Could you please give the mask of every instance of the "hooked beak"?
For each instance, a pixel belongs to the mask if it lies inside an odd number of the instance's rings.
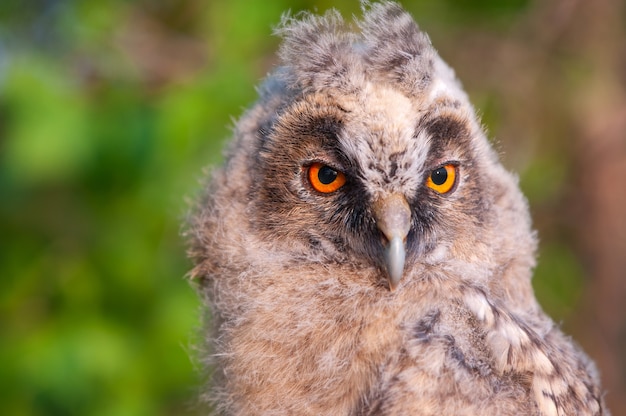
[[[411,213],[409,205],[404,196],[400,194],[392,194],[376,200],[373,205],[373,211],[377,226],[386,238],[385,253],[385,259],[389,281],[389,286],[392,291],[397,287],[403,275],[406,253],[406,238],[409,232],[411,223]]]

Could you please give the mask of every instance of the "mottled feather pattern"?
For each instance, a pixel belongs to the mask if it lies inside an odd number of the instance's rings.
[[[532,374],[532,390],[541,415],[567,415],[571,414],[590,415],[599,414],[601,405],[599,389],[594,386],[593,379],[577,360],[574,350],[565,345],[559,350],[555,350],[553,346],[544,340],[549,337],[549,333],[543,334],[538,333],[522,319],[489,301],[484,291],[468,285],[465,289],[465,295],[461,300],[486,327],[486,343],[491,348],[496,370],[502,373],[515,372]],[[548,328],[552,329],[549,324],[540,326],[544,331]]]
[[[499,162],[459,81],[412,19],[397,3],[363,3],[363,18],[352,25],[333,10],[320,17],[312,14],[286,15],[276,32],[284,39],[279,51],[280,65],[259,88],[259,100],[238,120],[223,166],[211,172],[211,180],[193,212],[187,233],[195,266],[192,276],[207,311],[206,348],[201,357],[213,375],[205,397],[216,414],[235,415],[608,415],[594,364],[540,309],[530,283],[537,244],[526,203],[515,178]],[[318,190],[310,180],[310,166],[325,167],[324,182],[339,175],[346,180],[330,192]],[[449,187],[434,189],[427,184],[444,167],[454,174]]]

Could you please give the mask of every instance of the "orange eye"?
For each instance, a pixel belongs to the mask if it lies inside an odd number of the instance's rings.
[[[432,171],[430,175],[427,180],[426,185],[440,194],[444,194],[450,192],[453,188],[456,182],[456,178],[457,170],[455,165],[451,164],[446,164],[446,165],[436,169]]]
[[[323,193],[330,193],[336,191],[344,185],[346,181],[345,175],[343,173],[336,170],[327,165],[320,163],[313,163],[308,169],[308,178],[311,185],[316,191]]]

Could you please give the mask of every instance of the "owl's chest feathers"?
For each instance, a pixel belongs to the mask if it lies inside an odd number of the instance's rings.
[[[315,292],[306,289],[284,292],[276,286],[277,293],[256,294],[256,304],[230,335],[230,351],[235,354],[229,358],[225,370],[234,377],[231,384],[257,406],[269,409],[276,405],[276,397],[281,397],[280,409],[302,409],[304,404],[316,414],[342,409],[347,413],[360,406],[366,398],[375,396],[391,381],[382,379],[382,374],[393,374],[409,362],[422,372],[416,383],[424,383],[424,388],[436,380],[447,383],[474,375],[489,376],[492,372],[492,360],[485,344],[485,335],[479,323],[468,309],[449,299],[442,299],[443,290],[419,291],[407,290],[403,293],[382,292],[385,288],[375,288],[365,291],[344,292],[331,284],[319,284]],[[290,297],[283,302],[275,302],[283,296]],[[448,296],[459,291],[451,290]],[[283,391],[290,391],[286,398]]]

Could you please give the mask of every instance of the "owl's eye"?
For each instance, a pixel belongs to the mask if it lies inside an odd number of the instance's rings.
[[[322,163],[312,163],[308,169],[308,178],[311,185],[316,191],[323,193],[331,193],[339,189],[345,184],[346,180],[345,176],[342,172],[338,171],[331,167]]]
[[[427,180],[426,185],[430,188],[441,194],[449,193],[453,188],[456,182],[457,169],[454,164],[447,164],[434,170],[433,170]]]

